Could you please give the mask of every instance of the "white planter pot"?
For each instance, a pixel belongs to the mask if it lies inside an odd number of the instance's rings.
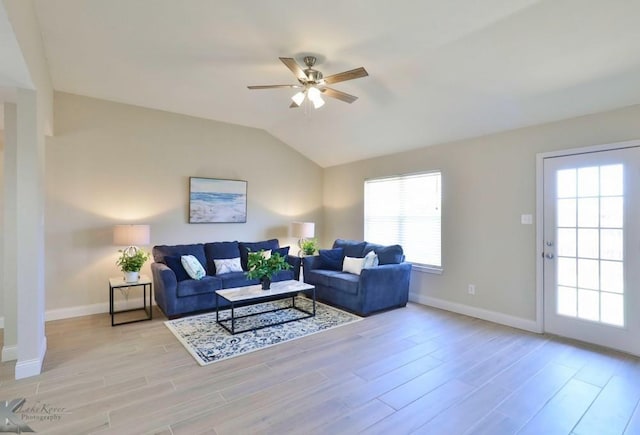
[[[133,283],[139,281],[139,272],[124,272],[124,274],[125,282],[129,283]]]

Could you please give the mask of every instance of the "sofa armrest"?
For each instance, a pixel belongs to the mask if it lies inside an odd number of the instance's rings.
[[[321,264],[319,255],[314,255],[316,256],[306,256],[302,258],[303,266],[304,270],[310,270],[319,269],[321,268]]]
[[[365,311],[373,312],[382,307],[405,306],[408,300],[409,287],[412,265],[406,262],[398,264],[387,264],[361,270],[359,283],[360,291],[365,300],[364,303]],[[370,307],[367,311],[366,307]]]
[[[151,264],[151,269],[155,288],[154,295],[157,303],[165,313],[172,313],[177,295],[177,281],[175,273],[168,266],[163,263],[155,262]]]
[[[293,267],[291,269],[294,273],[294,278],[295,280],[299,280],[300,273],[301,259],[301,258],[297,256],[287,255],[286,258],[287,263]]]

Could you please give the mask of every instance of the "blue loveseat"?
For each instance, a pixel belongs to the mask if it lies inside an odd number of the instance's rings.
[[[259,284],[259,279],[248,279],[246,276],[248,252],[257,252],[261,250],[270,250],[284,256],[292,268],[273,275],[272,281],[299,280],[300,258],[288,255],[289,247],[280,248],[277,238],[259,242],[216,242],[200,244],[154,246],[152,251],[154,262],[151,267],[155,288],[154,292],[156,303],[168,318],[175,318],[188,313],[214,310],[216,306],[215,291],[220,289]],[[179,258],[184,255],[193,255],[201,264],[206,272],[206,276],[199,280],[191,279],[181,266]],[[230,259],[239,258],[243,271],[216,274],[215,260]]]
[[[400,245],[385,246],[359,241],[338,239],[334,242],[332,250],[320,250],[319,255],[303,257],[304,281],[316,287],[316,295],[319,300],[363,316],[389,309],[407,306],[411,268],[411,264],[404,261],[403,249]],[[342,271],[345,257],[362,258],[372,251],[377,255],[378,264],[361,270],[359,275]]]

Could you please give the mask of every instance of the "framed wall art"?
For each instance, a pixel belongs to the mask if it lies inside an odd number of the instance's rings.
[[[189,223],[246,223],[247,213],[247,181],[207,178],[190,177],[189,204]]]

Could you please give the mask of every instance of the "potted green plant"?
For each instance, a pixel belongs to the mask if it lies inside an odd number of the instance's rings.
[[[116,263],[125,275],[125,282],[137,282],[139,279],[139,274],[140,270],[146,261],[150,258],[149,254],[138,248],[133,255],[121,250],[119,251],[121,254]]]
[[[314,255],[314,254],[318,248],[318,244],[317,239],[313,238],[311,239],[306,239],[302,241],[301,245],[301,249],[304,255]]]
[[[259,279],[262,284],[262,289],[266,290],[270,289],[271,279],[276,272],[283,270],[287,270],[291,268],[291,264],[287,263],[285,258],[278,253],[274,253],[270,256],[265,256],[263,250],[258,252],[249,252],[247,264],[248,270],[246,273],[247,278],[252,279]]]

